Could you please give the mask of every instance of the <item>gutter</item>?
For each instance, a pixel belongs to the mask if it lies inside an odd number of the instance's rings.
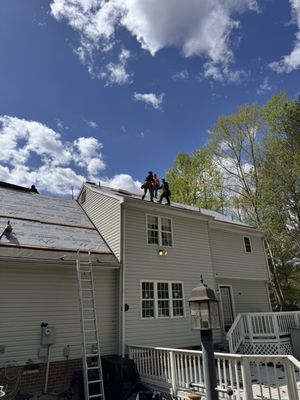
[[[18,257],[4,256],[0,256],[0,261],[5,261],[5,263],[12,262],[16,263],[17,262],[46,264],[50,264],[58,266],[59,265],[74,267],[75,264],[76,266],[76,260],[66,260],[61,257],[57,259],[32,258],[26,257]],[[101,262],[93,261],[92,263],[94,268],[109,269],[120,269],[120,265],[114,262]]]

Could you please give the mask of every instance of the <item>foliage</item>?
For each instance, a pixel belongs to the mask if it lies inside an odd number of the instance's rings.
[[[256,104],[240,106],[233,115],[220,116],[211,130],[211,138],[208,145],[197,150],[191,155],[179,153],[167,175],[171,186],[174,200],[181,202],[232,214],[241,220],[256,226],[264,232],[266,237],[266,246],[276,301],[300,304],[300,266],[293,265],[288,261],[295,256],[300,257],[300,103],[291,100],[283,93],[270,98],[264,107],[260,107]]]
[[[222,176],[216,167],[215,162],[206,148],[201,148],[197,150],[190,156],[184,153],[178,153],[172,167],[167,173],[167,178],[169,183],[172,188],[172,199],[179,202],[217,211],[223,211],[224,196],[223,191]]]

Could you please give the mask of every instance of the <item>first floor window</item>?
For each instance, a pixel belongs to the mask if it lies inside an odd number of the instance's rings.
[[[142,317],[145,318],[153,318],[154,316],[154,286],[153,282],[143,282],[142,285]]]
[[[167,318],[184,317],[185,313],[184,306],[183,283],[179,282],[174,282],[146,281],[141,283],[141,303],[142,313],[141,311],[142,318]]]

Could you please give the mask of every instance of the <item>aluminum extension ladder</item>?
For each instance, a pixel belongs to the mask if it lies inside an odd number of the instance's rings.
[[[98,400],[98,399],[105,400],[104,388],[101,361],[99,338],[96,311],[96,307],[93,274],[93,268],[91,258],[91,254],[88,255],[88,261],[82,262],[80,260],[80,254],[78,250],[76,263],[81,317],[82,343],[82,349],[83,379],[85,400],[93,399]]]

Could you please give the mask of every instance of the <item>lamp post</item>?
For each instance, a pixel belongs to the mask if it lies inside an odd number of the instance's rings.
[[[217,384],[214,357],[213,342],[212,329],[220,329],[220,322],[218,300],[216,299],[214,291],[206,286],[201,275],[200,285],[192,290],[192,296],[189,300],[190,310],[191,314],[192,328],[194,330],[200,330],[203,359],[204,378],[206,390],[206,400],[218,400],[218,394],[216,390]]]

